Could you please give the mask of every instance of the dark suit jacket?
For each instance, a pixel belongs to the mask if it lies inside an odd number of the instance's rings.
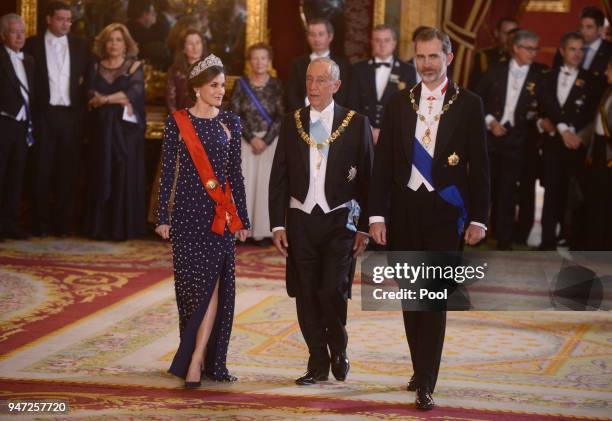
[[[510,63],[507,62],[499,64],[488,71],[481,79],[475,91],[479,95],[482,97],[484,103],[485,115],[492,114],[499,122],[502,119],[505,107],[509,69]],[[544,65],[537,63],[533,63],[530,67],[522,88],[515,111],[514,121],[515,127],[522,130],[526,130],[533,127],[538,117],[539,104],[537,92],[542,82],[546,69]]]
[[[605,73],[607,65],[609,58],[612,53],[612,43],[604,39],[601,44],[598,50],[597,50],[588,70],[595,76],[603,81],[606,79]],[[558,49],[553,60],[553,67],[561,67],[563,64],[563,60],[560,53]],[[603,88],[605,86],[605,82],[601,87]]]
[[[87,43],[82,39],[68,34],[68,44],[70,59],[70,99],[72,107],[85,109],[85,78],[89,63],[90,55],[88,51]],[[34,57],[36,64],[35,80],[36,100],[37,109],[42,109],[49,104],[50,99],[49,80],[46,56],[44,33],[27,38],[24,50]]]
[[[457,99],[442,116],[439,123],[433,159],[432,174],[435,189],[440,190],[450,185],[456,185],[462,195],[468,214],[467,223],[473,221],[488,224],[490,182],[484,116],[482,102],[478,96],[467,90],[461,89]],[[372,216],[384,216],[389,222],[392,192],[405,190],[410,179],[413,159],[413,144],[417,120],[417,116],[412,107],[408,89],[395,94],[388,104],[379,139],[376,146],[374,163],[369,192],[368,214]],[[447,104],[455,92],[455,86],[450,84],[443,103]],[[454,152],[459,158],[459,163],[454,166],[448,165],[448,159]],[[415,101],[419,103],[421,90],[420,83],[414,90]],[[389,224],[389,230],[393,231],[393,226]]]
[[[288,111],[291,112],[304,107],[306,95],[306,78],[307,68],[310,63],[310,55],[306,54],[296,58],[292,63],[290,71],[287,89],[287,97]],[[334,99],[337,104],[344,106],[347,104],[347,95],[350,65],[348,61],[344,58],[331,54],[330,58],[337,63],[340,69],[340,79],[342,82],[338,92],[334,95]]]
[[[510,57],[509,53],[505,50],[498,47],[491,47],[477,51],[474,57],[468,86],[471,89],[476,89],[481,79],[489,69],[496,66],[501,63],[506,63],[509,61]]]
[[[24,104],[20,83],[13,66],[9,55],[4,46],[0,43],[0,111],[15,118]],[[28,83],[29,104],[32,104],[34,98],[33,94],[35,90],[34,81],[34,74],[35,70],[34,59],[28,54],[24,53],[24,58],[23,62]]]
[[[541,107],[541,113],[546,117],[550,118],[554,125],[561,123],[573,126],[577,132],[581,130],[593,121],[600,98],[602,93],[599,89],[600,85],[598,78],[585,69],[580,69],[575,82],[571,89],[567,98],[562,108],[557,97],[557,85],[560,69],[557,68],[547,73],[544,78],[542,88],[539,92]]]
[[[384,107],[388,102],[392,95],[399,90],[401,83],[410,90],[416,83],[416,71],[413,65],[395,58],[391,72],[390,78],[379,102],[377,97],[376,86],[376,68],[374,64],[374,59],[364,60],[356,63],[352,66],[348,94],[348,107],[367,116],[372,126],[378,128],[381,126],[382,122]]]
[[[358,230],[368,232],[367,194],[373,156],[373,145],[370,126],[367,117],[356,113],[345,130],[330,146],[325,181],[325,196],[331,209],[336,207],[353,199],[359,203],[361,209]],[[285,214],[292,196],[303,203],[308,193],[310,177],[310,147],[302,140],[297,131],[293,111],[285,116],[282,123],[271,172],[269,188],[269,210],[271,227],[285,226]],[[350,110],[335,104],[332,132],[338,128]],[[310,115],[310,107],[304,107],[299,112],[304,132],[309,133]],[[356,177],[349,181],[347,177],[352,166],[357,170]]]

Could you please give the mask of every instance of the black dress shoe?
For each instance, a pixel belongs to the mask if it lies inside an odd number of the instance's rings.
[[[406,388],[407,390],[413,392],[417,390],[417,384],[414,374],[409,381]]]
[[[338,355],[332,356],[331,365],[331,371],[335,378],[339,381],[343,381],[345,380],[350,368],[349,360],[344,351]]]
[[[315,384],[320,381],[328,381],[328,375],[320,373],[314,370],[308,370],[304,375],[295,380],[296,385],[310,385]]]
[[[435,404],[431,394],[427,389],[420,389],[422,388],[416,390],[416,394],[415,405],[416,409],[423,410],[430,410],[434,408]]]

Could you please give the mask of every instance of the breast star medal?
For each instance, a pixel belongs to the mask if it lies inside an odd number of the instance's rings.
[[[448,157],[448,164],[451,166],[457,166],[460,160],[459,156],[454,152]]]
[[[348,172],[347,181],[350,182],[355,178],[357,174],[357,170],[355,166],[351,166]]]

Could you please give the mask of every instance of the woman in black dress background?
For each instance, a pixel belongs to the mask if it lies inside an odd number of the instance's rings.
[[[90,72],[88,91],[89,98],[88,107],[91,111],[90,130],[91,149],[89,196],[87,208],[86,233],[93,238],[105,240],[124,240],[136,237],[145,233],[145,191],[144,168],[145,100],[143,66],[135,58],[138,52],[138,47],[123,24],[113,23],[104,28],[95,40],[93,50],[98,59],[93,65]]]

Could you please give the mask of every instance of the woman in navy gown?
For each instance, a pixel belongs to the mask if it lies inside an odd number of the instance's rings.
[[[144,161],[145,105],[144,77],[141,63],[135,59],[138,49],[125,26],[118,22],[105,27],[95,39],[94,53],[100,59],[94,63],[90,71],[88,91],[89,99],[88,106],[91,111],[91,157],[89,195],[85,228],[91,238],[106,240],[124,240],[137,237],[145,233],[145,176]]]
[[[171,240],[173,257],[176,296],[180,322],[180,345],[169,370],[173,374],[184,379],[187,388],[199,387],[203,375],[220,382],[237,380],[227,371],[226,358],[233,320],[235,291],[235,236],[244,241],[248,234],[249,223],[247,213],[243,177],[241,171],[241,124],[237,114],[219,110],[225,91],[225,78],[222,64],[219,59],[212,55],[195,63],[189,73],[188,85],[196,105],[183,111],[195,130],[214,171],[219,186],[225,186],[228,179],[242,227],[234,236],[226,225],[222,236],[210,230],[215,216],[215,202],[207,192],[184,140],[180,137],[176,117],[170,114],[166,122],[162,151],[162,167],[156,231],[162,238]]]

